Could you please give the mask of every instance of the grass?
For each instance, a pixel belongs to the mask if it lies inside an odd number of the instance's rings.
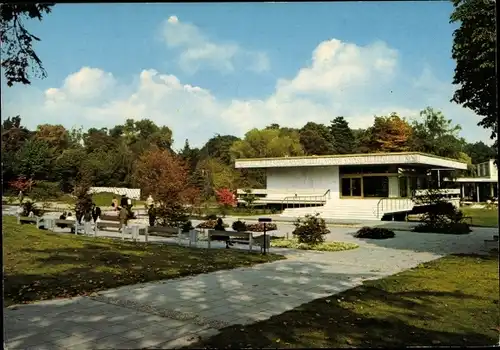
[[[234,250],[216,249],[211,250],[190,248],[171,245],[164,245],[137,243],[101,238],[82,237],[69,234],[58,234],[40,230],[30,225],[17,225],[15,218],[4,216],[2,225],[4,250],[4,300],[7,305],[38,300],[82,295],[119,286],[210,272],[284,259],[282,256],[273,254],[263,255]]]
[[[192,347],[229,348],[326,348],[349,347],[400,347],[424,345],[463,346],[497,344],[499,339],[499,309],[498,256],[449,256],[432,262],[423,264],[416,268],[380,280],[370,281],[361,286],[330,297],[319,299],[282,314],[249,326],[233,326],[223,329],[221,333]]]
[[[475,208],[462,207],[464,208],[459,209],[465,214],[463,215],[472,217],[472,222],[473,226],[494,227],[498,227],[498,209],[496,208],[489,209],[485,208],[481,209]]]
[[[331,252],[349,250],[354,249],[359,247],[359,245],[354,243],[342,242],[325,242],[314,245],[304,243],[300,243],[295,239],[272,239],[271,242],[271,247],[284,248],[289,248],[305,250],[329,251]]]

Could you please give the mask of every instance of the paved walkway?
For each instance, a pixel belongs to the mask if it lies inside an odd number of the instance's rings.
[[[101,292],[91,297],[55,300],[5,309],[6,344],[9,349],[86,349],[172,348],[185,346],[201,338],[216,334],[218,329],[229,325],[253,323],[290,310],[304,303],[352,288],[369,279],[377,279],[408,269],[451,253],[476,253],[482,250],[485,239],[496,233],[497,229],[475,228],[473,233],[463,236],[431,234],[421,234],[398,231],[394,239],[384,240],[359,240],[347,234],[345,229],[333,230],[331,239],[345,241],[354,241],[361,245],[358,249],[336,253],[272,249],[287,256],[287,260],[184,278],[122,287]]]

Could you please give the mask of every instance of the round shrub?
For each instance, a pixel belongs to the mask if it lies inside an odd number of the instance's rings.
[[[243,232],[247,231],[247,225],[243,222],[239,220],[232,223],[232,229],[237,232]]]
[[[191,221],[186,221],[188,222],[183,223],[181,227],[183,233],[186,233],[190,231],[194,228]]]
[[[305,243],[315,245],[324,242],[324,235],[325,235],[331,232],[327,229],[325,220],[319,216],[319,214],[314,215],[306,215],[304,219],[298,219],[294,224],[295,228],[292,233],[297,239],[299,243]]]
[[[373,227],[363,227],[354,234],[354,237],[359,238],[380,239],[384,239],[393,238],[395,237],[395,233],[391,230],[385,228]]]

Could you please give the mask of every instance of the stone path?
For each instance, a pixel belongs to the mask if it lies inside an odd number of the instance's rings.
[[[67,299],[38,303],[5,310],[6,344],[8,349],[79,349],[172,348],[185,346],[201,338],[216,334],[218,329],[229,325],[254,323],[295,308],[302,304],[352,288],[366,280],[377,279],[408,269],[451,253],[463,253],[480,252],[484,245],[484,240],[496,233],[498,229],[475,228],[473,233],[461,236],[432,234],[420,234],[400,231],[396,232],[396,238],[387,240],[359,240],[347,234],[347,229],[334,230],[330,235],[332,240],[353,241],[361,245],[358,249],[336,253],[270,249],[288,256],[286,260],[227,271],[221,271],[190,277],[122,287],[102,292],[91,297]]]

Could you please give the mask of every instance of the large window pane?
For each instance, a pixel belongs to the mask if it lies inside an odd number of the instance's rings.
[[[350,178],[342,178],[341,181],[341,190],[342,196],[348,196],[352,195],[350,193]]]
[[[351,181],[351,190],[352,196],[357,197],[361,197],[362,194],[361,189],[361,178],[352,178]]]
[[[364,197],[389,197],[389,184],[388,177],[384,176],[368,176],[363,178],[363,193]]]

